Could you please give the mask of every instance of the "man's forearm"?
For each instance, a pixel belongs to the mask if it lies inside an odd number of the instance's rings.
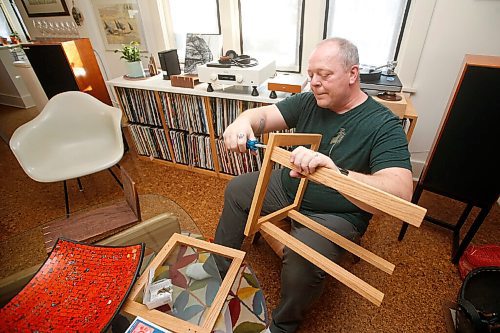
[[[368,175],[350,171],[348,176],[357,180],[394,195],[406,200],[410,202],[413,191],[413,184],[411,171],[403,168],[387,168],[372,175]]]
[[[275,105],[271,105],[246,110],[240,114],[236,121],[245,121],[249,123],[256,137],[257,136],[274,131],[282,130],[287,128],[286,124],[281,114]]]

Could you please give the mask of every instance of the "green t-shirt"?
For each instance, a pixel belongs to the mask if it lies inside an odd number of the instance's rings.
[[[366,174],[372,174],[382,169],[390,167],[399,167],[411,170],[410,155],[408,150],[406,136],[399,120],[391,111],[370,97],[365,102],[353,109],[343,114],[337,114],[330,110],[319,107],[314,96],[311,92],[294,95],[281,101],[276,104],[289,128],[296,128],[297,133],[317,133],[322,134],[322,138],[319,151],[331,158],[338,167]],[[354,205],[335,190],[309,181],[301,206],[301,211],[331,213],[342,217],[355,225],[359,232],[364,233],[371,215]],[[290,198],[294,198],[300,180],[289,176],[289,169],[284,169],[282,173],[282,180],[284,188]]]

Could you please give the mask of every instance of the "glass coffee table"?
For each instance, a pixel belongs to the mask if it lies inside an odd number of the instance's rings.
[[[155,279],[167,278],[172,280],[173,288],[173,299],[171,304],[155,309],[197,325],[205,319],[222,281],[212,255],[207,251],[184,245],[180,245],[154,273]],[[139,195],[142,217],[142,222],[128,229],[99,242],[102,245],[120,245],[135,244],[143,242],[147,245],[140,274],[147,274],[146,268],[174,232],[181,232],[185,235],[199,239],[203,239],[200,231],[190,216],[177,204],[164,196],[153,194]],[[217,332],[228,333],[250,327],[251,331],[260,332],[268,325],[267,310],[263,294],[255,275],[249,266],[242,264],[214,328]],[[9,255],[0,260],[7,260],[11,263],[17,263],[9,269],[18,271],[0,282],[2,305],[27,283],[47,257],[42,234],[42,230],[48,221],[0,243],[0,249]],[[186,275],[187,266],[195,263],[202,263],[210,275],[201,281],[190,278]],[[75,213],[87,211],[108,205],[113,202],[107,202]],[[133,316],[125,315],[129,321],[121,321],[122,327],[133,320]],[[27,244],[21,250],[19,250],[19,244]],[[11,283],[7,289],[5,283]],[[136,301],[142,301],[139,296]]]

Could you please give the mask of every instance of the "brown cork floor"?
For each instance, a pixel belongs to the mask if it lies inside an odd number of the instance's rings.
[[[363,246],[395,264],[396,268],[391,277],[362,261],[356,264],[346,261],[346,266],[355,274],[385,293],[385,297],[381,307],[376,307],[329,276],[321,301],[315,304],[303,322],[300,332],[447,332],[442,307],[445,302],[454,300],[461,284],[456,267],[450,262],[451,232],[424,222],[420,229],[410,228],[403,242],[396,241],[401,223],[386,217],[373,220],[362,242]],[[5,142],[0,139],[0,251],[0,279],[30,266],[40,260],[29,242],[19,242],[15,240],[41,237],[35,230],[35,226],[65,214],[62,184],[35,182],[25,175]],[[130,153],[126,153],[121,163],[137,184],[139,194],[160,194],[173,201],[191,216],[204,236],[213,237],[223,203],[223,196],[226,180],[171,168],[158,163],[140,160]],[[245,244],[246,258],[253,268],[262,285],[270,312],[277,304],[279,299],[279,285],[280,263],[277,257],[266,244],[261,241],[255,245]],[[81,178],[86,190],[79,193],[76,182],[69,182],[70,209],[77,210],[121,198],[122,193],[107,171]],[[420,202],[434,217],[453,222],[457,220],[464,206],[451,200],[425,192]],[[472,242],[478,244],[498,242],[500,238],[500,210],[496,204]],[[477,213],[475,209],[465,228],[466,230]],[[0,132],[2,128],[2,107],[0,107]],[[3,136],[10,136],[9,131],[4,131]]]

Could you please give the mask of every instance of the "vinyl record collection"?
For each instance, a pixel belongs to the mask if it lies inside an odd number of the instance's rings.
[[[263,154],[257,150],[257,156],[247,153],[243,154],[231,152],[227,150],[225,146],[224,141],[220,139],[216,139],[217,154],[221,168],[221,172],[233,175],[238,175],[249,172],[256,171],[260,170]]]
[[[200,96],[167,93],[159,92],[162,107],[165,113],[165,118],[167,126],[171,129],[185,130],[191,133],[198,133],[209,134],[205,103],[205,98]]]
[[[116,87],[121,105],[126,115],[129,122],[151,125],[161,127],[162,125],[161,119],[157,109],[153,91],[139,89],[135,89]]]
[[[138,153],[140,155],[151,156],[155,158],[158,158],[169,161],[172,161],[164,129],[147,126],[134,124],[129,124],[129,128]]]
[[[257,152],[257,155],[232,153],[225,148],[222,137],[224,131],[244,110],[264,105],[262,103],[220,98],[200,96],[148,90],[116,87],[117,93],[125,114],[129,122],[128,126],[138,154],[203,169],[211,170],[230,175],[237,175],[248,172],[260,170],[263,152]],[[211,136],[209,122],[211,120],[215,133]],[[214,158],[218,158],[219,170],[215,170]],[[165,129],[162,124],[161,111],[165,119]],[[216,147],[216,156],[211,148]],[[170,140],[172,151],[168,148]],[[212,147],[212,137],[215,141]]]
[[[263,103],[245,101],[229,99],[215,98],[210,99],[211,108],[214,120],[214,126],[215,136],[222,137],[224,130],[239,116],[242,111],[252,108],[258,107],[263,105]]]

